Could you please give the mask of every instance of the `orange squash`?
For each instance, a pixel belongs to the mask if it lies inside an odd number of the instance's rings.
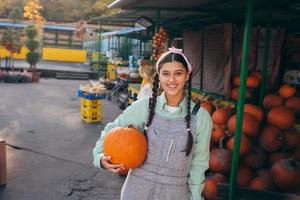
[[[245,104],[244,107],[244,112],[247,113],[248,113],[252,115],[260,122],[262,122],[263,118],[263,112],[258,106],[250,104]]]
[[[242,135],[241,138],[240,146],[240,150],[239,152],[240,156],[246,155],[247,154],[251,151],[252,145],[252,144],[248,138],[246,136]],[[233,152],[234,144],[234,137],[231,137],[227,142],[227,148]]]
[[[271,109],[267,115],[267,120],[269,123],[270,124],[282,130],[286,130],[292,127],[294,123],[295,119],[295,116],[293,111],[286,107],[282,106],[278,107],[275,107]]]
[[[288,84],[284,84],[279,88],[279,92],[280,96],[284,98],[285,99],[286,99],[293,96],[294,94],[295,96],[296,91],[295,87],[292,86]]]
[[[300,147],[300,133],[296,132],[298,131],[294,129],[289,129],[291,130],[285,131],[286,142],[286,146],[290,148],[295,148]]]
[[[269,162],[269,167],[272,167],[274,163],[276,163],[278,161],[289,158],[290,156],[290,154],[282,152],[276,152],[271,154],[270,153],[268,164]]]
[[[273,107],[282,106],[284,102],[284,99],[280,96],[276,94],[269,94],[265,96],[263,100],[263,106],[268,109],[272,108]]]
[[[249,88],[256,88],[258,87],[260,83],[260,79],[257,76],[251,75],[247,77],[246,82],[246,87]],[[239,86],[240,84],[240,76],[238,75],[234,77],[233,82],[233,83],[235,86]]]
[[[216,198],[217,192],[217,182],[212,176],[208,176],[208,178],[207,176],[204,183],[204,187],[202,193],[205,198],[205,199],[210,200],[214,200]]]
[[[249,168],[253,169],[257,169],[261,168],[265,165],[267,156],[264,150],[261,148],[257,146],[254,146],[250,152],[246,155],[244,156],[242,160],[244,164],[248,166]]]
[[[300,162],[297,161],[293,159],[284,159],[277,162],[272,166],[271,171],[271,176],[275,184],[282,190],[288,192],[293,192],[299,189],[300,183]]]
[[[218,144],[220,139],[225,136],[225,132],[224,128],[221,127],[217,125],[214,125],[213,128],[211,136],[211,142],[214,144]]]
[[[220,139],[219,148],[216,148],[210,151],[210,154],[209,167],[212,172],[223,173],[221,174],[226,174],[230,171],[232,158],[232,153],[230,150],[223,148],[223,142],[224,138],[222,138]]]
[[[251,182],[250,181],[249,188],[257,190],[272,190],[274,187],[274,185],[271,179],[266,177],[258,177],[254,178]]]
[[[260,82],[262,78],[262,76],[261,72],[257,71],[250,73],[250,76],[254,76],[258,78]]]
[[[211,102],[207,101],[203,101],[201,104],[202,107],[208,111],[211,116],[215,110],[215,107]]]
[[[247,87],[250,88],[257,88],[259,86],[260,82],[259,78],[258,78],[255,76],[251,75],[247,77]]]
[[[242,132],[245,135],[251,137],[255,137],[259,132],[260,127],[259,125],[259,121],[253,116],[247,113],[244,113],[243,115]],[[235,115],[231,117],[228,122],[228,128],[230,132],[234,134],[234,133],[236,126],[236,121],[237,115]]]
[[[237,86],[235,89],[234,87],[231,91],[231,99],[235,101],[239,100],[238,99],[239,88]],[[251,98],[251,94],[249,90],[247,89],[246,88],[245,98],[247,99]]]
[[[248,167],[244,165],[240,165],[238,171],[237,184],[240,186],[248,186],[252,179],[253,179],[253,175],[251,171]]]
[[[259,143],[262,148],[268,152],[273,152],[279,149],[284,146],[286,141],[285,136],[278,128],[271,126],[266,126],[262,131],[259,137]]]
[[[229,110],[225,108],[220,108],[218,109],[213,113],[212,118],[213,123],[217,125],[225,125],[228,121],[230,117],[230,110]]]
[[[108,132],[104,139],[103,147],[103,151],[104,155],[108,155],[111,156],[111,162],[114,164],[124,164],[126,168],[136,168],[140,166],[144,161],[146,157],[147,153],[147,142],[145,137],[143,133],[137,129],[131,126],[127,127],[118,127],[114,128]]]
[[[285,106],[289,108],[294,111],[297,116],[300,116],[300,97],[292,97],[288,99],[287,99],[285,103]]]

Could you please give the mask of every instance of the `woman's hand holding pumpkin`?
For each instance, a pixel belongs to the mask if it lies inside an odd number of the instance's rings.
[[[114,173],[119,174],[123,171],[125,170],[125,165],[123,164],[111,164],[111,158],[110,156],[106,156],[104,154],[100,161],[102,168],[103,168],[109,171]]]

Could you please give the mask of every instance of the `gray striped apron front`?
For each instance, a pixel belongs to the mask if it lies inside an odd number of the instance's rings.
[[[186,122],[182,119],[171,120],[163,118],[157,115],[155,115],[152,123],[148,130],[147,136],[148,138],[148,152],[147,157],[143,165],[139,168],[130,170],[122,189],[121,194],[121,200],[188,200],[188,187],[187,180],[194,147],[188,157],[186,155],[185,150],[188,134],[186,128]],[[195,138],[194,127],[192,127],[193,138]],[[192,122],[195,120],[192,114],[191,124],[196,124]]]

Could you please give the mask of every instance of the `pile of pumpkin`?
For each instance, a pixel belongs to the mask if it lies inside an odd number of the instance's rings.
[[[165,28],[161,26],[159,29],[159,30],[152,38],[153,56],[153,57],[156,62],[164,51],[166,42],[167,42],[168,34]]]
[[[247,76],[246,83],[246,89],[245,98],[247,102],[257,103],[254,101],[258,99],[256,97],[258,93],[258,90],[262,76],[260,72],[256,71],[251,73]],[[233,87],[231,91],[231,95],[230,96],[233,101],[237,101],[238,99],[239,88],[240,82],[240,76],[238,75],[234,77],[232,81]]]
[[[257,190],[278,191],[300,195],[300,133],[294,127],[295,118],[300,116],[300,97],[295,97],[296,89],[287,84],[280,86],[278,93],[265,96],[263,103],[264,108],[262,110],[257,106],[250,104],[245,104],[244,109],[241,141],[239,165],[237,175],[237,185]],[[214,111],[215,108],[212,102],[202,102],[203,107],[207,109],[211,114],[214,125],[212,130],[209,169],[206,173],[206,178],[203,192],[203,196],[208,200],[216,198],[217,192],[217,183],[225,183],[229,181],[234,143],[234,134],[237,120],[237,116],[231,108],[218,108]]]

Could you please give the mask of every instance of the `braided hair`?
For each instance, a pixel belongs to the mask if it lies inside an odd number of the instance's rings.
[[[149,100],[149,113],[147,122],[145,123],[144,132],[147,139],[147,131],[153,120],[155,113],[155,108],[157,100],[158,91],[159,83],[159,76],[158,74],[160,69],[163,64],[170,62],[176,61],[181,63],[188,72],[188,67],[186,62],[182,55],[174,53],[168,53],[170,54],[165,54],[165,57],[161,59],[159,63],[158,64],[159,68],[154,77],[153,85],[152,90],[152,96]],[[189,155],[192,149],[193,143],[193,136],[192,136],[190,123],[191,117],[190,106],[191,108],[191,89],[192,85],[191,83],[192,77],[192,73],[190,73],[189,76],[186,87],[187,91],[187,113],[185,117],[187,131],[188,133],[188,137],[185,149],[183,150],[186,152],[186,156],[190,156]]]

